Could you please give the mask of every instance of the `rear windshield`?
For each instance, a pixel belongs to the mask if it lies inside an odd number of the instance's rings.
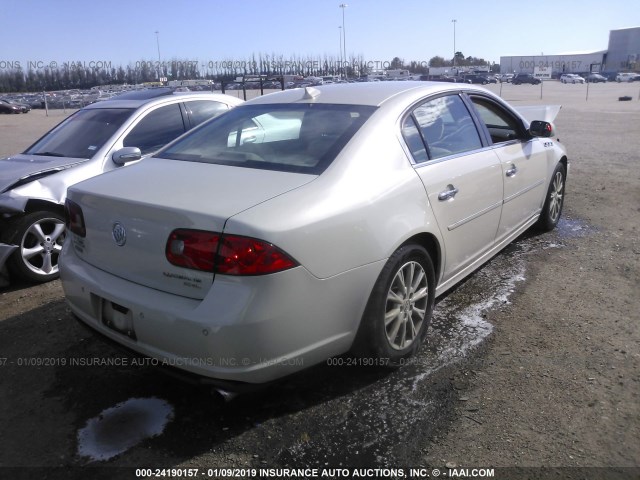
[[[80,110],[65,120],[49,132],[23,153],[27,154],[90,159],[121,126],[132,113],[134,109],[117,109],[94,109]]]
[[[345,105],[313,104],[269,104],[240,106],[194,130],[172,145],[159,152],[156,157],[179,160],[301,173],[320,174],[334,159],[354,134],[370,116],[376,107]]]

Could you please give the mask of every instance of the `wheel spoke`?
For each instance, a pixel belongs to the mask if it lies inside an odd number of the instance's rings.
[[[401,322],[402,331],[401,338],[399,344],[400,348],[404,348],[405,346],[407,330],[407,323],[405,322]]]
[[[396,293],[392,290],[389,290],[387,297],[387,301],[389,301],[400,304],[403,302],[403,298],[401,297]]]
[[[392,327],[391,333],[388,333],[388,337],[391,342],[395,344],[395,338],[397,337],[398,333],[399,330],[403,323],[400,317],[398,316],[397,315],[395,322]]]
[[[41,245],[37,245],[37,246],[30,248],[26,248],[22,250],[22,256],[24,259],[28,259],[33,258],[33,257],[38,255],[42,255],[44,251],[44,249]]]
[[[396,277],[398,280],[402,289],[403,289],[406,296],[407,288],[404,276],[404,272],[402,269],[398,271],[398,273]]]
[[[427,287],[424,287],[419,290],[415,292],[413,296],[411,297],[411,301],[415,303],[423,299],[428,296],[428,292]]]
[[[409,273],[407,279],[407,283],[408,287],[406,292],[406,296],[408,297],[412,294],[413,290],[413,283],[415,275],[415,262],[414,264],[413,262],[409,264]]]
[[[417,275],[414,277],[416,277],[414,281],[412,283],[412,290],[411,288],[412,296],[418,290],[419,286],[424,278],[425,276],[424,269],[420,268]]]
[[[416,321],[415,323],[411,317],[409,324],[410,322],[411,328],[411,338],[412,340],[416,338],[418,334],[418,330],[416,327]]]
[[[38,223],[36,223],[30,227],[28,231],[28,232],[33,234],[37,237],[40,242],[42,242],[46,241],[46,236],[42,230],[42,226]]]
[[[50,234],[51,241],[55,243],[60,236],[64,234],[65,229],[65,225],[60,223],[56,223],[54,229],[55,230]]]
[[[43,266],[42,264],[41,270],[47,274],[51,273],[53,269],[51,254],[52,253],[48,252],[44,254],[43,259]]]
[[[399,316],[401,312],[401,308],[394,308],[386,313],[385,316],[385,326],[387,326]]]
[[[424,319],[424,314],[425,316],[426,309],[420,309],[414,306],[412,310],[412,312],[416,313],[420,318],[420,320]]]

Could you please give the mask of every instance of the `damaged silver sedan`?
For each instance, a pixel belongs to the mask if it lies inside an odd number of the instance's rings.
[[[11,277],[38,283],[48,281],[58,277],[58,258],[65,235],[64,216],[64,204],[67,188],[73,184],[140,159],[153,153],[172,140],[200,123],[226,111],[243,101],[227,95],[203,93],[193,94],[186,93],[178,94],[167,88],[131,91],[112,99],[87,106],[70,116],[46,134],[23,153],[0,160],[0,273],[6,263]]]

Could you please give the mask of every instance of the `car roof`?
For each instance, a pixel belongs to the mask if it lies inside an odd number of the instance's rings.
[[[269,94],[249,100],[244,105],[258,104],[307,103],[338,104],[378,106],[395,98],[420,97],[433,93],[463,91],[487,92],[486,90],[459,83],[450,84],[439,82],[413,81],[386,81],[382,82],[370,82],[322,85],[313,87],[299,88]]]
[[[148,105],[154,103],[165,103],[169,101],[173,101],[177,102],[185,100],[204,99],[218,100],[228,104],[233,97],[217,93],[205,92],[177,92],[172,88],[161,87],[138,90],[124,93],[112,98],[94,103],[83,108],[86,109],[123,108],[135,109],[144,105]],[[238,103],[243,103],[239,100]]]

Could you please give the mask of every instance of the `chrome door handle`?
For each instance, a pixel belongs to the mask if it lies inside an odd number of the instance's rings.
[[[515,176],[517,172],[517,167],[514,165],[516,164],[512,164],[510,169],[508,169],[505,173],[507,177],[511,177]]]
[[[458,189],[453,186],[454,185],[449,184],[447,187],[447,190],[443,191],[438,194],[438,200],[441,201],[445,201],[454,198],[455,196],[459,191]]]

